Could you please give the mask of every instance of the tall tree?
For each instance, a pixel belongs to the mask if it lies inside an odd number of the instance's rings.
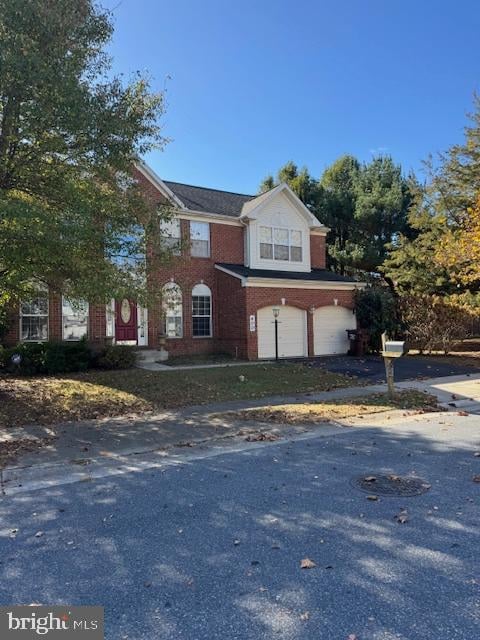
[[[399,288],[427,294],[434,293],[442,295],[479,290],[480,274],[478,270],[478,247],[479,241],[478,194],[480,190],[480,99],[475,97],[474,102],[475,112],[469,115],[469,123],[465,130],[464,140],[440,155],[435,163],[431,157],[426,163],[427,183],[417,192],[410,216],[410,223],[415,233],[409,238],[401,236],[391,246],[390,255],[385,262],[385,273],[398,283]]]
[[[360,170],[360,164],[357,159],[350,155],[346,155],[341,157],[325,170],[319,182],[323,190],[318,216],[323,223],[331,229],[328,235],[328,255],[330,267],[337,272],[344,273],[345,269],[350,265],[352,260],[350,240],[354,232],[354,221],[356,202],[356,186]]]
[[[364,272],[378,272],[387,254],[387,245],[394,241],[398,234],[408,232],[408,211],[412,201],[411,189],[408,180],[403,177],[400,165],[396,165],[390,156],[381,156],[362,166],[355,185],[355,205],[353,243],[355,249],[352,253],[352,266]]]
[[[104,51],[113,31],[111,15],[98,7],[94,0],[0,0],[0,214],[0,296],[5,300],[25,293],[34,279],[69,294],[94,300],[112,296],[119,289],[143,289],[145,282],[143,253],[144,233],[138,227],[139,217],[148,222],[152,213],[131,178],[132,160],[163,142],[158,122],[163,109],[162,95],[151,93],[148,81],[140,76],[127,85],[118,77],[111,77],[110,60]]]
[[[276,178],[270,175],[265,178],[260,185],[259,191],[262,193],[271,189],[281,183],[286,183],[310,210],[314,213],[317,211],[322,191],[318,181],[313,178],[306,167],[299,169],[293,161],[289,161],[281,167],[277,173]]]

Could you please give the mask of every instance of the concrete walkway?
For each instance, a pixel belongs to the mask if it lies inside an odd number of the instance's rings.
[[[116,473],[135,470],[143,459],[144,464],[154,466],[173,451],[196,446],[222,446],[222,442],[232,443],[234,438],[240,438],[244,441],[249,432],[272,432],[282,437],[290,437],[318,429],[319,425],[292,427],[246,422],[225,417],[217,414],[262,406],[353,398],[386,390],[385,385],[371,385],[367,387],[352,387],[323,392],[272,397],[255,400],[244,400],[192,407],[155,414],[62,424],[51,427],[31,426],[10,431],[1,439],[38,438],[53,436],[54,440],[50,445],[23,455],[0,473],[1,490],[5,494],[33,487],[51,486],[60,483],[91,479],[92,475]],[[437,395],[444,409],[480,413],[480,374],[426,380],[401,382],[396,385],[398,389],[412,388]],[[404,411],[369,415],[368,423],[387,424],[392,415],[406,415]],[[349,419],[333,425],[333,430],[346,426],[361,425],[361,420]],[[322,431],[329,428],[322,424]]]

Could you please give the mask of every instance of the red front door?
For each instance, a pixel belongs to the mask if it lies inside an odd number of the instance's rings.
[[[137,343],[137,311],[136,304],[128,299],[124,299],[115,303],[115,334],[116,342],[128,341]]]

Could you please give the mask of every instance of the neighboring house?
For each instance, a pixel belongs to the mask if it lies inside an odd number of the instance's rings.
[[[162,289],[163,303],[147,309],[128,300],[113,301],[108,305],[73,306],[54,293],[40,292],[37,299],[22,304],[7,336],[7,343],[53,339],[75,341],[86,335],[90,341],[100,343],[110,337],[115,343],[157,348],[162,335],[166,335],[166,348],[172,355],[226,352],[240,358],[271,358],[275,356],[275,333],[274,310],[278,317],[278,348],[280,357],[297,357],[341,353],[348,350],[347,330],[356,328],[354,309],[354,290],[364,286],[350,278],[340,276],[325,269],[327,230],[285,183],[256,197],[161,180],[144,162],[136,165],[136,176],[147,197],[157,205],[172,205],[177,213],[170,223],[160,225],[159,231],[164,243],[178,253],[168,267],[163,266],[154,272],[152,284]]]

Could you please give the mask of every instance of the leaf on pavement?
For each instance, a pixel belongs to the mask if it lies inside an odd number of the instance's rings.
[[[377,495],[368,495],[367,498],[367,500],[374,501],[378,501],[378,499],[379,499]]]
[[[465,411],[461,410],[463,411],[459,411],[458,410],[457,415],[467,417],[465,416],[469,416],[469,413]]]
[[[304,621],[308,621],[310,617],[310,613],[307,611],[300,614],[300,620]]]
[[[311,569],[316,567],[317,566],[315,562],[308,558],[305,558],[301,560],[300,564],[300,568],[303,569]]]
[[[478,483],[480,483],[480,474],[476,474],[478,475],[474,475],[472,479],[473,479],[473,482]]]

